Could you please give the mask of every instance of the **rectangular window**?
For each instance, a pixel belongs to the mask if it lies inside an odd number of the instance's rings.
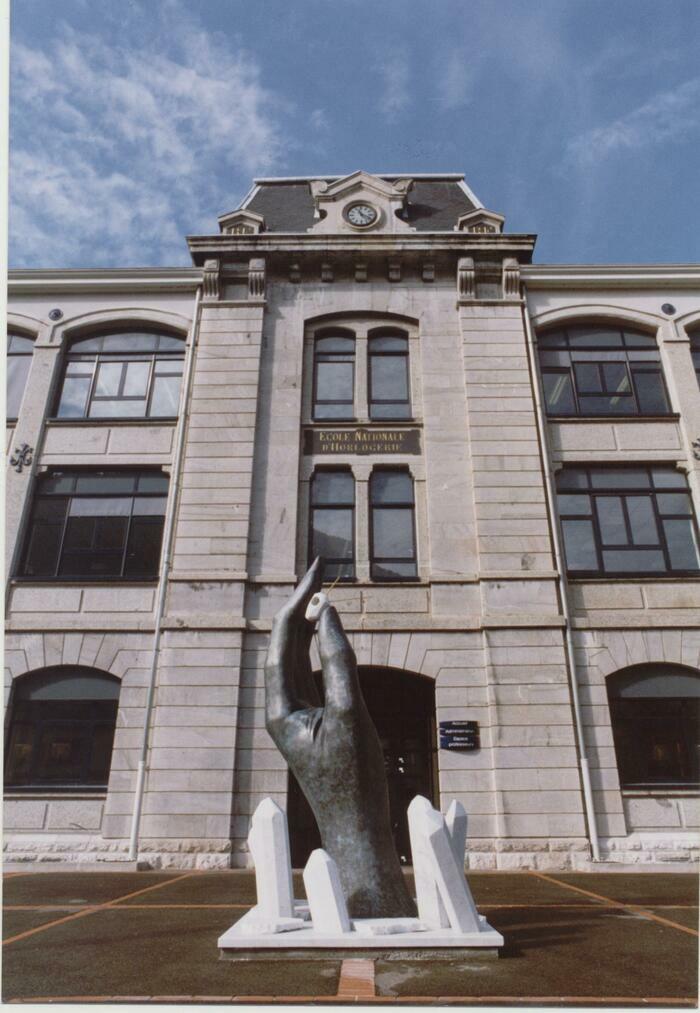
[[[538,337],[539,359],[548,416],[654,416],[670,414],[670,407],[662,374],[660,354],[652,335],[609,327],[576,326],[547,333]]]
[[[374,419],[402,419],[409,418],[411,413],[409,391],[408,339],[402,334],[383,334],[369,337],[369,418]]]
[[[696,574],[700,568],[697,530],[686,480],[682,474],[668,467],[659,466],[622,469],[590,468],[566,468],[557,474],[558,506],[569,575],[576,576],[645,574],[649,575]]]
[[[354,386],[355,342],[354,337],[339,335],[330,335],[316,338],[314,351],[313,402],[313,415],[315,420],[338,419],[352,419],[354,415]]]
[[[311,482],[310,523],[310,538],[309,559],[313,560],[317,556],[322,556],[324,561],[324,580],[351,579],[355,577],[354,522],[355,493],[353,476],[349,470],[323,470],[315,472]]]
[[[152,579],[158,574],[169,478],[158,472],[67,472],[55,471],[41,479],[38,486],[26,539],[21,571],[22,576],[37,579]]]
[[[384,469],[374,469],[370,481],[370,577],[375,580],[403,580],[416,578],[417,574],[413,481],[410,474],[404,471]]]

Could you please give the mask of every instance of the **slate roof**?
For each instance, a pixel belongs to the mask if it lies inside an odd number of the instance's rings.
[[[285,233],[306,232],[315,222],[313,215],[313,202],[308,180],[259,180],[253,194],[245,204],[245,208],[263,216],[265,220],[265,231]],[[407,202],[407,222],[418,231],[452,231],[459,216],[475,209],[476,205],[461,186],[458,177],[441,178],[437,176],[430,178],[415,178]],[[411,178],[409,173],[402,176],[381,177],[387,179]]]

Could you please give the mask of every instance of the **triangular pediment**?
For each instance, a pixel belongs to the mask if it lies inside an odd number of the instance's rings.
[[[484,208],[479,208],[459,217],[455,229],[458,231],[481,234],[498,234],[502,233],[505,221],[505,217],[502,215]]]
[[[308,231],[321,233],[356,232],[405,232],[414,230],[399,216],[403,213],[407,195],[412,185],[411,179],[387,180],[362,170],[358,170],[348,175],[333,180],[316,179],[309,182],[314,204],[315,215],[318,220]],[[348,216],[348,208],[360,204],[370,209],[375,215],[374,219],[365,225],[353,223]]]
[[[222,234],[229,234],[250,235],[260,233],[264,227],[264,217],[253,212],[242,209],[238,209],[221,216],[218,219],[220,230]]]

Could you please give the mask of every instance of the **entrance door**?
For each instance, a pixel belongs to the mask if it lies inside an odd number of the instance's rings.
[[[406,809],[415,795],[420,793],[434,803],[435,757],[436,746],[435,727],[435,697],[433,680],[398,669],[360,666],[359,671],[360,684],[366,704],[377,729],[382,746],[389,793],[390,814],[395,844],[402,864],[410,864],[410,847]],[[312,812],[294,777],[290,771],[287,811],[288,816],[292,865],[297,869],[304,866],[312,850],[322,845]],[[321,672],[314,674],[320,686]]]

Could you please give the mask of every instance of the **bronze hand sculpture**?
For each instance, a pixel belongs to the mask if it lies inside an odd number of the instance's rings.
[[[381,744],[361,694],[355,656],[333,606],[322,610],[318,630],[325,700],[322,705],[312,675],[309,651],[315,624],[304,617],[308,604],[321,587],[322,561],[317,558],[289,599],[275,617],[265,666],[266,728],[295,775],[311,807],[319,827],[323,846],[337,864],[350,917],[395,917],[416,915],[415,905],[408,892],[391,835],[387,786]]]

